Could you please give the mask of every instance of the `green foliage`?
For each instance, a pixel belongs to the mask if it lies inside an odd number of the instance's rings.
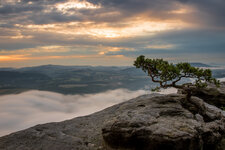
[[[159,92],[160,91],[160,87],[156,87],[156,88],[150,90],[153,92]]]
[[[225,111],[225,107],[221,107],[222,110]]]
[[[164,59],[153,59],[145,58],[145,56],[141,55],[135,60],[134,65],[136,68],[140,68],[150,76],[153,82],[156,82],[160,84],[160,88],[174,87],[179,88],[180,88],[180,86],[175,84],[183,78],[191,78],[195,79],[195,83],[194,84],[198,87],[205,87],[207,86],[207,82],[213,83],[217,86],[219,86],[219,81],[212,77],[212,73],[210,69],[204,69],[193,67],[188,63],[179,63],[176,65],[173,64],[163,60]],[[154,90],[158,90],[158,87],[157,89]]]

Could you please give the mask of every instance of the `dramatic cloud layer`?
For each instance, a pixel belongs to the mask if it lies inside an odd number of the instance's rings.
[[[37,65],[49,63],[57,64],[76,65],[102,65],[105,59],[111,62],[103,65],[130,65],[135,57],[141,54],[147,55],[150,57],[162,57],[171,60],[178,59],[182,61],[205,61],[217,63],[225,63],[222,58],[225,56],[225,22],[224,18],[225,14],[225,0],[126,0],[5,0],[0,3],[0,66],[16,66]]]
[[[78,116],[82,116],[90,114],[116,104],[144,94],[149,94],[149,91],[140,90],[138,91],[131,91],[123,89],[118,89],[116,90],[108,91],[103,93],[82,95],[64,95],[57,93],[42,91],[30,91],[15,95],[8,95],[0,97],[0,119],[1,117],[0,126],[0,136],[5,135],[9,133],[24,129],[35,125],[43,123],[60,121],[73,118]],[[177,91],[174,89],[169,89],[160,93],[173,93]]]

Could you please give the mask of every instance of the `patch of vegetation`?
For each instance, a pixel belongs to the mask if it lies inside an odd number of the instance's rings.
[[[220,82],[214,78],[212,77],[212,73],[210,69],[203,69],[191,66],[189,63],[179,63],[175,65],[172,63],[167,62],[169,61],[165,61],[162,59],[153,59],[145,58],[145,56],[141,55],[135,60],[134,65],[136,68],[140,68],[150,76],[151,80],[159,84],[159,86],[152,90],[158,90],[161,88],[165,88],[172,87],[184,89],[187,85],[192,85],[196,86],[200,88],[208,86],[207,85],[207,83],[213,83],[217,86],[219,86]],[[177,83],[183,78],[191,78],[195,80],[194,84],[191,83],[183,85],[178,85]]]
[[[221,110],[225,111],[225,106],[220,108],[223,109]]]

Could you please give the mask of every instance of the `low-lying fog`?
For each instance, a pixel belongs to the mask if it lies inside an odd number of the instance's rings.
[[[74,117],[87,115],[119,103],[144,94],[150,94],[150,91],[141,90],[135,91],[131,91],[124,89],[119,89],[115,90],[111,90],[106,92],[94,94],[78,95],[65,95],[57,93],[45,91],[41,91],[35,90],[22,93],[21,94],[0,96],[0,136],[1,136],[39,124],[50,122],[56,122],[68,119],[74,118]],[[176,92],[176,89],[168,89],[161,92],[167,94]]]

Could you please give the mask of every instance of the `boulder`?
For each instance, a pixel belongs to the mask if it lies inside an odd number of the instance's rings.
[[[106,122],[102,130],[102,134],[105,141],[112,149],[126,149],[149,150],[159,150],[163,149],[172,150],[212,150],[219,149],[218,147],[224,135],[225,127],[225,122],[224,117],[222,114],[222,110],[213,108],[202,100],[194,96],[190,101],[186,101],[184,95],[169,95],[167,96],[162,96],[156,97],[146,100],[137,100],[135,105],[127,103],[124,107],[131,108],[124,111],[121,114]]]
[[[220,87],[217,87],[213,84],[207,84],[209,85],[205,88],[201,88],[195,87],[194,86],[190,87],[190,88],[192,95],[198,97],[202,99],[206,102],[210,104],[214,105],[220,108],[223,107],[225,107],[225,82],[222,82],[220,85]],[[186,93],[182,90],[179,90],[178,93]]]

